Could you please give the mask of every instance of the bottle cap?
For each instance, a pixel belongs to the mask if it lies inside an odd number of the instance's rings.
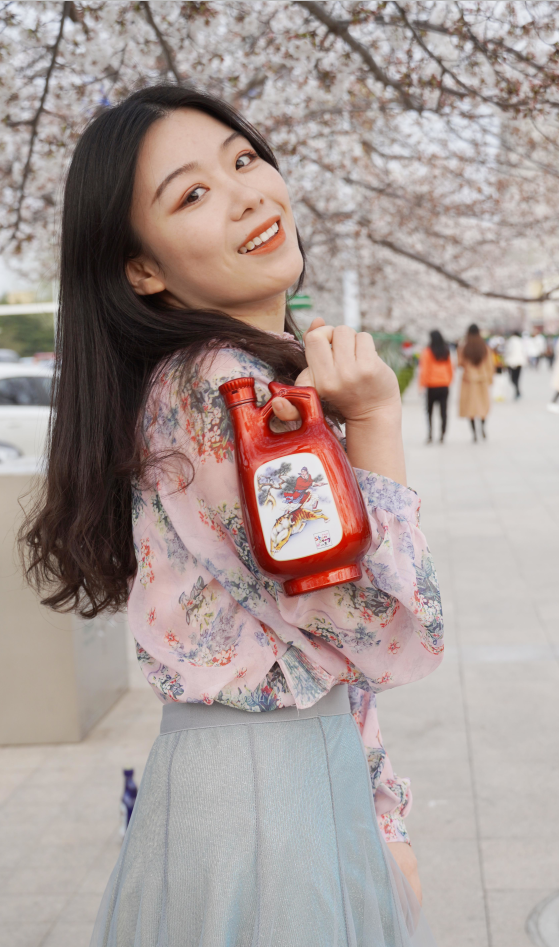
[[[255,384],[254,378],[250,377],[244,377],[246,378],[234,379],[223,384],[218,388],[225,401],[227,408],[231,408],[237,405],[249,402],[256,403]]]

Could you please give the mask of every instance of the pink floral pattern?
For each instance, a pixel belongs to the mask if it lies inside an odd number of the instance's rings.
[[[260,404],[269,398],[270,369],[243,351],[222,350],[199,361],[187,382],[183,382],[177,365],[170,361],[155,377],[143,424],[147,448],[163,457],[153,481],[133,485],[133,528],[139,568],[129,598],[129,621],[137,643],[138,661],[160,701],[221,702],[252,712],[264,712],[285,706],[310,707],[337,683],[347,682],[366,750],[379,819],[387,838],[406,840],[402,819],[411,801],[408,781],[395,778],[381,743],[374,696],[377,691],[419,679],[434,670],[442,658],[442,614],[437,582],[428,547],[418,525],[419,500],[413,491],[373,473],[355,470],[369,513],[373,542],[363,561],[363,578],[357,582],[287,599],[280,585],[262,575],[253,559],[242,518],[234,459],[235,446],[229,418],[218,390],[223,381],[252,374]]]
[[[349,687],[349,693],[352,713],[363,739],[375,801],[375,806],[378,822],[387,842],[410,842],[404,817],[410,810],[412,801],[411,787],[409,778],[396,776],[383,745],[377,713],[376,697],[374,693],[368,693],[356,687]]]
[[[140,584],[145,588],[150,584],[153,583],[155,578],[152,566],[154,555],[148,538],[143,538],[140,542],[139,575]]]

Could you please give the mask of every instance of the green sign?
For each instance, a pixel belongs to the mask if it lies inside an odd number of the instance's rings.
[[[290,308],[295,310],[308,309],[312,309],[312,301],[310,296],[303,294],[296,294],[289,300],[289,304]]]
[[[385,342],[402,343],[407,341],[408,337],[401,333],[396,333],[378,332],[374,331],[371,333],[375,341]]]

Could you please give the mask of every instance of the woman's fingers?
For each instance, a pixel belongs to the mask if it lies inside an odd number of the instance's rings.
[[[308,387],[309,386],[315,387],[314,377],[310,368],[308,366],[299,374],[295,382],[296,386]]]
[[[338,326],[334,331],[332,341],[332,346],[333,360],[336,367],[340,372],[351,374],[356,358],[356,342],[357,336],[356,331],[347,326]]]
[[[356,337],[356,348],[355,346],[356,358],[359,360],[363,360],[367,359],[372,360],[377,354],[373,336],[366,332],[359,332]]]
[[[326,325],[322,319],[321,322],[322,324],[308,330],[305,334],[305,346],[319,339],[325,339],[330,344],[332,340],[335,330],[334,326]]]
[[[315,329],[325,325],[325,320],[320,316],[314,318],[310,326],[303,335],[303,339],[305,342],[308,333],[314,331]]]
[[[338,408],[348,421],[360,421],[383,407],[392,409],[401,403],[397,378],[393,371],[378,355],[372,336],[368,332],[358,333],[346,325],[334,327],[325,324],[322,319],[316,318],[305,336],[305,351],[308,368],[297,378],[297,384],[304,385],[312,384],[321,396]]]
[[[344,326],[333,327],[324,327],[314,332],[309,338],[307,345],[307,360],[312,369],[316,386],[322,396],[336,403],[336,399],[340,392],[345,390],[356,380],[355,333],[351,328]],[[331,330],[328,334],[327,329]]]
[[[272,411],[277,418],[282,421],[297,421],[302,420],[298,409],[285,398],[281,397],[274,397],[272,401]]]
[[[309,332],[306,338],[305,351],[307,362],[314,379],[314,384],[321,393],[328,381],[332,381],[334,370],[334,363],[331,343],[335,329],[331,326],[323,325]]]

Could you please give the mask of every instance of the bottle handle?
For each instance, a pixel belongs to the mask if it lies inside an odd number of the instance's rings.
[[[266,422],[272,411],[272,401],[274,397],[284,397],[296,406],[301,414],[302,424],[301,429],[307,426],[309,422],[316,420],[323,420],[323,412],[319,396],[315,388],[311,386],[290,386],[273,381],[268,384],[272,397],[262,409],[262,419]]]

